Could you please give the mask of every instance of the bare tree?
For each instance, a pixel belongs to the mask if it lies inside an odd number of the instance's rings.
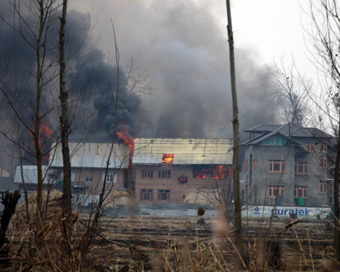
[[[26,47],[26,54],[32,54],[30,66],[24,68],[25,70],[17,71],[16,62],[12,68],[11,59],[4,57],[0,88],[3,96],[11,111],[10,115],[15,116],[20,123],[18,127],[10,127],[13,129],[21,129],[19,133],[20,137],[13,137],[12,130],[5,129],[0,132],[8,139],[24,150],[24,152],[34,158],[34,164],[37,165],[37,178],[38,182],[37,205],[39,213],[41,213],[41,203],[44,177],[42,168],[45,156],[49,151],[44,148],[44,141],[42,138],[42,128],[50,111],[47,107],[45,98],[48,94],[51,87],[55,82],[57,75],[54,68],[57,63],[54,56],[56,51],[50,40],[53,32],[53,23],[55,19],[57,6],[56,0],[42,1],[44,0],[34,0],[25,2],[23,7],[15,1],[11,3],[15,20],[13,23],[7,18],[1,15],[2,22],[14,31],[14,35],[18,35],[18,40],[13,43],[22,42]],[[25,15],[26,11],[31,11],[30,17]],[[17,83],[19,80],[27,82],[24,84]],[[23,75],[23,78],[19,78],[18,74]],[[26,142],[31,138],[31,143]]]
[[[288,66],[281,58],[280,62],[275,63],[275,69],[272,73],[274,80],[274,86],[273,99],[274,103],[279,110],[281,110],[280,116],[285,116],[285,120],[290,123],[295,123],[299,125],[303,125],[304,123],[308,122],[307,118],[309,117],[310,111],[309,100],[308,94],[312,88],[312,83],[310,80],[306,80],[296,69],[294,61]]]
[[[67,13],[68,0],[62,0],[62,10],[60,18],[59,16],[60,21],[59,42],[59,66],[60,70],[59,75],[59,83],[60,93],[59,97],[61,106],[60,127],[61,135],[61,140],[63,159],[63,168],[64,172],[63,181],[63,210],[66,216],[67,220],[66,219],[67,225],[66,229],[69,234],[67,237],[70,237],[72,208],[71,176],[71,169],[70,154],[68,142],[68,138],[70,129],[70,125],[68,117],[69,112],[68,109],[68,93],[66,89],[66,85],[65,81],[66,71],[65,48],[66,17]]]
[[[235,245],[237,250],[240,257],[236,256],[236,265],[238,269],[242,269],[242,263],[244,256],[243,244],[242,233],[242,222],[241,211],[242,207],[240,195],[240,171],[239,148],[239,130],[238,107],[237,98],[236,83],[235,68],[234,49],[234,45],[231,14],[230,1],[228,0],[226,2],[227,9],[228,25],[227,24],[228,35],[230,62],[231,86],[232,99],[233,111],[233,121],[232,119],[234,136],[233,155],[233,168],[234,190],[235,221]]]
[[[316,52],[313,55],[316,66],[324,76],[320,94],[316,99],[315,94],[312,96],[313,100],[319,111],[319,120],[322,125],[330,127],[332,132],[336,139],[333,145],[330,146],[331,151],[335,154],[334,179],[334,239],[335,257],[338,267],[340,262],[340,245],[339,212],[339,182],[340,160],[340,105],[339,101],[340,95],[340,60],[339,56],[340,50],[340,4],[335,0],[320,0],[316,1],[310,1],[310,14],[312,22],[312,28],[309,32],[312,41],[313,47]]]

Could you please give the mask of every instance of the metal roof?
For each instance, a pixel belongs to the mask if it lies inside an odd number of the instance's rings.
[[[280,125],[261,125],[245,130],[245,132],[249,132],[266,133],[275,131],[279,131],[282,135],[294,137],[314,137],[329,138],[334,137],[324,132],[317,128],[313,128],[303,127],[300,125],[293,123],[289,124],[288,122],[288,124]]]
[[[21,170],[21,166],[17,166],[14,179],[14,182],[22,184],[23,183],[22,176],[23,175],[25,183],[28,184],[36,184],[38,183],[37,179],[37,166],[35,165],[23,165]],[[42,165],[43,177],[47,176],[46,175],[46,173],[48,169],[48,167],[44,165],[43,167]],[[48,180],[46,177],[43,181],[43,184],[48,184]],[[22,175],[21,173],[22,170]]]
[[[232,164],[233,142],[231,139],[194,139],[190,138],[184,139],[179,138],[175,139],[161,138],[135,138],[135,144],[133,160],[133,164],[161,164],[163,154],[174,154],[174,159],[173,164]]]
[[[88,168],[106,168],[106,164],[112,144],[108,143],[69,143],[69,146],[71,158],[71,167]],[[114,146],[110,162],[110,168],[120,168],[124,169],[128,168],[130,152],[130,150],[128,146],[124,144],[118,144],[117,142]],[[51,167],[63,167],[63,164],[61,148],[61,144],[55,145],[57,144],[53,143],[51,152],[50,157],[50,163]]]
[[[277,129],[281,127],[283,125],[261,125],[263,124],[256,126],[252,128],[245,130],[245,132],[255,132],[259,133],[270,132]]]
[[[278,133],[286,137],[291,139],[303,137],[306,138],[333,138],[332,136],[316,128],[306,128],[296,124],[292,123],[291,124],[279,125],[261,125],[244,131],[247,132],[261,132],[262,134],[241,144],[242,145],[257,144],[273,135]],[[297,142],[294,143],[298,144]]]

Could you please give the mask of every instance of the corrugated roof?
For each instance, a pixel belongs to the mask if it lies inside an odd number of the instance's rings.
[[[37,166],[35,165],[24,165],[21,170],[21,166],[17,166],[14,179],[14,182],[22,184],[23,183],[22,179],[22,175],[23,175],[25,183],[28,184],[36,184],[38,183],[37,179]],[[42,166],[43,175],[44,177],[46,176],[46,172],[48,169],[48,167],[46,166]],[[43,182],[43,184],[48,184],[48,182],[47,177],[46,177]],[[22,174],[21,176],[21,172],[22,170]]]
[[[295,138],[304,137],[311,138],[309,137],[316,138],[332,138],[332,136],[316,128],[306,128],[296,124],[292,123],[291,124],[279,125],[261,125],[244,131],[249,132],[257,132],[259,133],[261,132],[264,133],[256,137],[241,144],[242,145],[256,144],[269,137],[274,134],[278,133],[286,137]]]
[[[71,156],[71,166],[81,168],[106,168],[106,163],[108,159],[109,153],[112,145],[109,143],[69,143],[69,147]],[[124,169],[128,168],[129,158],[130,154],[130,150],[128,146],[124,144],[117,144],[114,144],[113,152],[112,152],[110,164],[110,168],[120,168]],[[60,144],[54,149],[56,145],[53,142],[50,158],[50,163],[52,167],[63,167],[62,155],[61,148]]]
[[[232,155],[233,141],[230,139],[183,139],[179,138],[175,139],[161,138],[135,138],[135,144],[133,160],[133,164],[161,164],[163,154],[174,154],[174,159],[173,164],[232,164]]]

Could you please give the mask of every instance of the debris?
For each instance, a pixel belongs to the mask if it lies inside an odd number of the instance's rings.
[[[281,233],[283,234],[287,232],[289,228],[290,228],[299,223],[302,219],[301,217],[300,219],[296,219],[298,220],[292,221],[290,222],[286,225],[284,230],[280,232],[281,235]]]
[[[205,208],[201,207],[199,207],[197,213],[198,216],[203,216],[205,213]]]

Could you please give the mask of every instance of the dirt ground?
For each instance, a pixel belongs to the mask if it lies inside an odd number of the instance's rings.
[[[180,217],[170,216],[166,217],[146,215],[142,216],[126,216],[106,217],[102,218],[98,234],[95,240],[95,244],[88,258],[88,264],[97,269],[91,271],[144,271],[161,271],[156,267],[160,259],[170,259],[179,252],[181,248],[187,247],[191,254],[197,255],[199,248],[213,248],[218,246],[223,257],[227,263],[233,261],[233,228],[231,223],[226,237],[220,237],[216,231],[218,223],[216,218],[206,217]],[[281,269],[288,271],[311,270],[326,271],[321,267],[332,258],[333,231],[331,222],[327,220],[302,220],[289,228],[290,220],[274,218],[272,222],[268,219],[248,220],[243,221],[244,244],[248,265],[255,260],[256,266],[262,252],[271,258],[279,258]],[[86,221],[87,217],[82,215],[82,220]]]
[[[181,247],[184,242],[188,244],[192,251],[196,250],[198,246],[203,245],[209,246],[213,243],[217,243],[223,247],[225,253],[231,255],[226,259],[232,259],[232,246],[228,243],[216,233],[216,226],[218,223],[215,218],[204,217],[204,224],[198,224],[198,220],[202,220],[201,217],[173,217],[135,216],[131,217],[118,217],[112,220],[109,218],[104,218],[101,226],[101,235],[107,240],[97,239],[96,251],[108,251],[112,252],[112,262],[123,264],[128,264],[136,260],[146,260],[145,255],[149,258],[151,262],[150,266],[152,267],[152,261],[157,254],[170,248],[175,249]],[[270,219],[253,220],[243,221],[245,248],[248,252],[249,245],[254,245],[255,240],[259,251],[259,244],[264,240],[268,243],[279,243],[282,262],[286,262],[289,264],[292,260],[300,267],[309,267],[315,264],[315,269],[321,265],[321,263],[332,258],[332,246],[333,242],[332,223],[328,220],[302,220],[292,227],[286,229],[287,224],[292,221],[288,219],[281,219],[275,218],[270,225]],[[228,234],[232,240],[233,232],[232,225]],[[130,252],[128,245],[134,248]],[[265,246],[265,251],[271,248]],[[268,241],[263,238],[268,236]]]

